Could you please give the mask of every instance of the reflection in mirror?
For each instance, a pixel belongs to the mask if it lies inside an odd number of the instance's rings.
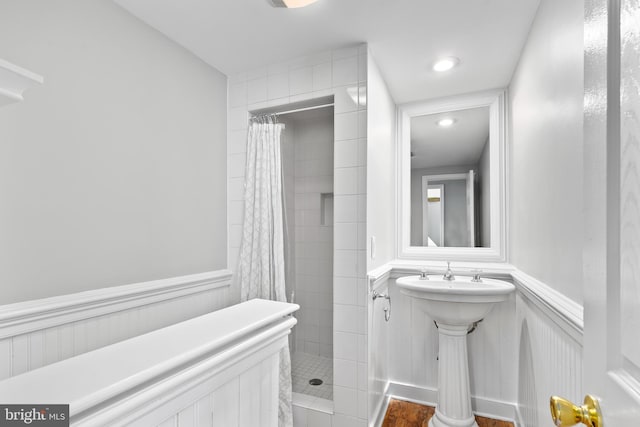
[[[480,107],[415,116],[410,118],[411,194],[411,219],[410,246],[453,247],[490,247],[490,142],[490,106]]]

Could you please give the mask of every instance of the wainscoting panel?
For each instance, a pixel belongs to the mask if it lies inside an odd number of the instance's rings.
[[[510,276],[517,290],[505,303],[498,305],[468,338],[470,376],[473,407],[479,413],[502,419],[513,419],[518,427],[538,427],[552,424],[548,406],[549,396],[556,394],[578,402],[583,399],[582,380],[582,365],[583,307],[539,281],[508,265],[495,268],[484,266],[485,274],[493,274],[504,279]],[[368,274],[373,287],[384,289],[386,285],[392,300],[392,314],[386,336],[371,328],[369,340],[376,345],[370,350],[375,351],[386,347],[388,352],[387,390],[385,395],[418,402],[437,403],[437,368],[438,346],[437,331],[431,319],[419,310],[409,297],[402,295],[395,283],[395,277],[414,274],[424,265],[408,266],[404,263],[386,265]],[[379,426],[385,409],[384,403],[369,421],[371,426]],[[466,267],[483,268],[482,263]],[[375,393],[376,389],[370,388],[370,394]],[[376,396],[370,396],[374,403]]]
[[[93,350],[229,306],[229,289],[231,274],[227,269],[212,272],[122,286],[9,305],[0,308],[0,380],[17,375]]]
[[[358,372],[358,383],[360,392],[366,392],[368,386],[368,415],[369,425],[375,425],[379,414],[383,413],[386,402],[386,393],[388,385],[389,371],[388,345],[389,335],[389,323],[385,319],[385,308],[391,309],[389,320],[396,315],[396,303],[393,299],[389,301],[383,298],[369,298],[368,305],[368,342],[369,346],[368,353],[368,373],[365,378],[361,378],[362,373]],[[388,294],[388,279],[372,283],[372,289],[380,294]]]
[[[582,379],[582,344],[562,328],[537,305],[523,294],[517,294],[517,316],[519,348],[519,358],[518,375],[519,379],[518,394],[518,410],[522,427],[535,427],[552,424],[548,404],[550,396],[557,395],[567,398],[575,402],[581,402],[583,398]]]
[[[504,402],[515,402],[517,384],[515,355],[517,351],[515,317],[515,297],[511,296],[507,301],[497,305],[468,337],[468,345],[471,392],[474,397]],[[400,292],[392,279],[389,286],[389,291],[393,304],[393,313],[389,323],[389,342],[390,354],[389,358],[390,378],[392,382],[428,389],[437,389],[438,345],[438,333],[432,319],[419,309],[412,299]]]
[[[228,382],[213,392],[205,396],[159,424],[158,427],[180,427],[255,426],[276,427],[278,422],[278,358],[277,354],[250,368],[244,373]]]

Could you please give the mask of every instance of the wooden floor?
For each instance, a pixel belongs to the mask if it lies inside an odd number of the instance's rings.
[[[436,410],[432,407],[409,402],[391,399],[383,422],[382,427],[427,427],[429,420]],[[479,427],[514,427],[514,423],[477,416],[475,417]]]

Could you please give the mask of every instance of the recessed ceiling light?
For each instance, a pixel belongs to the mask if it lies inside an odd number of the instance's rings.
[[[297,8],[304,7],[310,5],[318,0],[270,0],[270,1],[274,7]]]
[[[448,57],[438,60],[433,66],[433,70],[437,72],[442,72],[450,70],[456,66],[460,62],[458,58],[454,57]]]
[[[444,118],[437,121],[437,125],[441,127],[449,127],[453,125],[456,121],[455,119],[451,118]]]

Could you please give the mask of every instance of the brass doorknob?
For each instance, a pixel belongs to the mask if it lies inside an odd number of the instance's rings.
[[[571,402],[561,397],[553,396],[550,399],[550,408],[552,417],[554,422],[557,427],[566,427],[575,425],[581,423],[591,427],[603,427],[603,423],[602,416],[598,399],[590,395],[586,395],[584,399],[584,404],[580,406],[575,405]]]

